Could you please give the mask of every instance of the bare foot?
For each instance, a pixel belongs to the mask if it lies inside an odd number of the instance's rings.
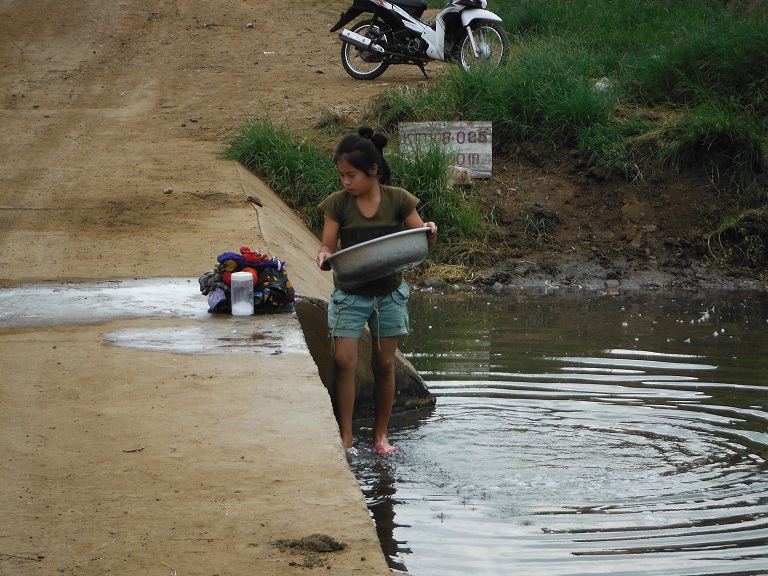
[[[374,448],[377,453],[382,456],[390,455],[399,453],[399,449],[396,447],[391,445],[387,442],[383,443],[375,444]]]
[[[341,437],[342,442],[344,449],[348,449],[352,447],[354,442],[354,438],[351,434],[347,435],[343,433],[342,432]]]

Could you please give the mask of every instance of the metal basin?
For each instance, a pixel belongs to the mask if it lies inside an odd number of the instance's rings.
[[[336,276],[343,282],[352,284],[365,282],[407,270],[420,264],[426,257],[428,253],[428,238],[429,228],[423,227],[390,234],[339,251],[328,257],[324,264],[329,264]]]

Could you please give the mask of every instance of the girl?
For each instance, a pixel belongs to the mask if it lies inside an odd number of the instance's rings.
[[[349,455],[354,455],[352,428],[355,394],[355,375],[358,357],[359,338],[366,323],[370,326],[372,341],[371,365],[374,377],[375,421],[373,435],[374,448],[379,455],[387,455],[398,451],[388,440],[387,431],[395,390],[394,360],[399,336],[409,333],[407,305],[410,289],[399,273],[367,282],[347,285],[335,278],[328,310],[329,331],[334,341],[334,358],[336,367],[335,392],[336,409],[342,442]],[[429,227],[428,241],[430,248],[436,243],[437,227],[434,222],[424,223],[416,209],[419,199],[404,189],[387,185],[389,169],[383,156],[383,149],[387,142],[386,137],[364,126],[355,134],[347,135],[338,145],[333,160],[337,167],[344,189],[332,194],[319,205],[325,216],[320,250],[316,262],[322,269],[325,259],[336,251],[382,236],[408,229]]]

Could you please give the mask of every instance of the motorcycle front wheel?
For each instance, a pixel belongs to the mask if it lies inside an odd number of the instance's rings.
[[[384,61],[384,56],[379,53],[359,48],[343,41],[341,49],[341,62],[346,72],[355,79],[368,80],[377,78],[389,67],[389,63]],[[373,25],[373,20],[363,20],[354,25],[352,31],[362,36],[377,40],[379,44],[387,43],[386,35],[382,35],[380,28]]]
[[[510,42],[507,34],[503,27],[497,22],[479,22],[472,25],[473,36],[479,52],[475,54],[469,35],[465,35],[460,44],[459,53],[459,60],[462,67],[465,71],[476,71],[482,69],[494,70],[506,62],[510,49]]]

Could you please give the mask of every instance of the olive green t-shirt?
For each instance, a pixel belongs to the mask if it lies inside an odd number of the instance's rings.
[[[412,212],[419,202],[418,198],[403,188],[381,185],[381,200],[377,212],[369,219],[359,211],[355,197],[344,190],[333,193],[320,203],[319,207],[325,215],[340,224],[339,242],[341,250],[369,240],[405,230],[405,218]],[[337,287],[351,294],[370,296],[380,296],[388,294],[397,288],[402,281],[402,274],[397,274],[350,286],[340,281],[334,275],[334,282]]]

